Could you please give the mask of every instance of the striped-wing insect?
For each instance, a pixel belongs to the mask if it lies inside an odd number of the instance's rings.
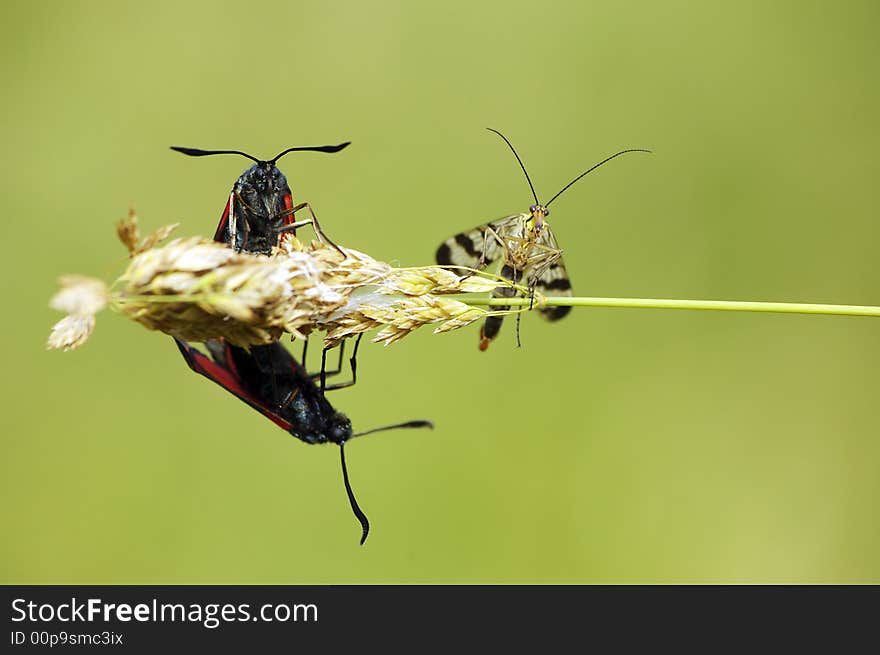
[[[196,157],[221,154],[234,154],[243,156],[255,162],[235,182],[215,233],[214,240],[226,243],[235,250],[259,254],[270,254],[283,234],[308,224],[312,225],[319,239],[335,246],[323,234],[312,207],[307,201],[294,206],[292,193],[285,176],[278,168],[276,164],[281,157],[291,152],[304,151],[335,153],[347,147],[350,141],[335,145],[287,148],[270,160],[260,160],[244,152],[235,150],[205,150],[174,146],[170,149]],[[295,223],[295,213],[306,208],[312,218]]]
[[[628,149],[617,152],[582,173],[564,187],[545,204],[539,201],[523,162],[508,139],[497,130],[486,128],[502,138],[514,154],[528,182],[535,202],[526,212],[513,214],[450,237],[439,246],[435,256],[439,264],[481,269],[499,260],[503,261],[499,275],[517,285],[524,276],[532,301],[536,290],[547,296],[572,296],[572,287],[562,259],[561,250],[547,220],[550,204],[577,181],[603,164],[623,154],[631,152],[651,152],[643,149]],[[483,352],[499,332],[503,321],[503,316],[488,316],[481,327],[479,348]],[[570,307],[538,307],[540,314],[549,321],[558,321],[569,313]],[[492,292],[492,297],[507,298],[517,295],[517,289],[501,285]],[[519,346],[519,319],[517,315],[517,342]],[[502,311],[509,310],[509,306],[495,308]]]
[[[312,378],[285,348],[278,342],[249,351],[218,341],[206,342],[210,357],[184,342],[176,340],[181,353],[194,371],[212,380],[258,411],[295,437],[309,444],[334,443],[339,445],[343,479],[350,505],[362,528],[361,546],[369,534],[369,522],[356,500],[350,484],[343,447],[351,439],[380,431],[399,428],[433,428],[433,424],[426,420],[415,420],[353,434],[350,419],[333,408]]]

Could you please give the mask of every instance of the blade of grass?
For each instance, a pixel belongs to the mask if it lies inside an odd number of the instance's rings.
[[[880,307],[874,306],[776,302],[703,300],[631,298],[576,297],[547,297],[535,300],[534,306],[605,307],[639,309],[676,309],[776,313],[826,315],[871,316],[880,317]],[[467,304],[495,307],[502,306],[527,307],[531,301],[527,298],[468,298]]]

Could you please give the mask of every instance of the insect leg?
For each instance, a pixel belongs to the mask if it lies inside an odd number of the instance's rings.
[[[352,356],[349,360],[352,377],[350,381],[343,383],[339,383],[326,387],[326,391],[335,390],[352,386],[356,384],[357,380],[357,354],[360,343],[364,333],[360,333],[357,338]],[[341,354],[340,352],[340,369],[341,367]]]
[[[547,247],[540,244],[535,244],[535,248],[541,249],[545,251],[536,256],[535,259],[540,262],[532,271],[528,277],[528,284],[530,301],[529,310],[533,309],[535,290],[538,283],[547,271],[557,262],[561,259],[562,254],[562,250]]]
[[[345,345],[345,339],[339,344],[339,355],[337,365],[334,370],[324,371],[325,377],[329,377],[340,373],[342,368],[342,363],[344,355]],[[309,375],[313,380],[320,377],[321,373],[314,373]]]
[[[356,380],[346,383],[328,386],[326,384],[326,379],[328,375],[336,375],[341,371],[342,365],[342,360],[344,352],[344,340],[339,347],[340,349],[339,358],[336,370],[330,371],[326,371],[326,357],[327,353],[331,348],[326,347],[322,349],[321,370],[317,375],[320,379],[320,389],[322,393],[328,390],[333,390],[353,385]],[[356,370],[356,361],[357,349],[360,339],[358,339],[353,357],[351,359],[353,376]]]
[[[482,243],[481,254],[472,267],[477,270],[483,270],[489,262],[489,244],[495,241],[502,250],[506,251],[506,244],[491,226],[487,225],[482,233]],[[463,271],[462,279],[466,279],[475,274],[471,271]]]
[[[303,202],[286,211],[281,215],[292,215],[304,208],[308,210],[311,218],[289,224],[279,228],[279,232],[294,231],[299,228],[308,225],[312,226],[318,238],[321,242],[334,248],[345,258],[347,254],[336,244],[326,236],[321,227],[312,206],[307,202]]]
[[[243,234],[240,235],[238,229],[238,220],[235,214],[235,204],[230,197],[230,205],[229,240],[229,244],[235,252],[246,251],[251,230],[250,223],[246,220],[241,221]],[[250,212],[256,211],[244,200],[239,191],[233,190],[234,199]]]
[[[490,341],[498,335],[504,316],[489,316],[485,320],[480,333],[480,342],[479,347],[481,351],[485,351],[488,347]],[[515,284],[519,282],[522,272],[506,264],[502,268],[500,275]],[[513,297],[517,295],[517,290],[511,287],[504,286],[502,287],[496,287],[492,292],[492,297],[498,298]],[[506,311],[510,309],[508,305],[493,308],[499,311]]]
[[[286,409],[296,397],[299,393],[301,389],[300,388],[296,388],[289,392],[283,402],[278,406],[278,411],[282,411]]]
[[[509,249],[506,243],[493,228],[489,224],[484,232],[483,245],[483,250],[477,268],[482,270],[486,265],[488,254],[488,244],[489,242],[485,235],[491,235],[505,253],[507,253]]]
[[[522,312],[518,312],[516,316],[515,332],[516,340],[516,344],[517,348],[521,348],[520,328]]]

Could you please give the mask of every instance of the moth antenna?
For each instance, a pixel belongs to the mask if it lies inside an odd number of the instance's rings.
[[[362,527],[362,536],[360,541],[360,545],[364,544],[369,532],[369,522],[366,516],[359,506],[354,495],[349,479],[346,464],[344,452],[344,447],[345,441],[340,442],[340,451],[341,465],[344,483],[351,508]],[[433,422],[425,420],[414,420],[406,422],[373,429],[352,435],[349,439],[355,437],[362,436],[376,432],[400,428],[415,428],[428,427],[433,429]]]
[[[546,203],[545,207],[547,207],[566,190],[586,175],[606,163],[619,156],[627,153],[636,152],[650,153],[653,151],[642,149],[627,149],[616,153],[599,162],[578,176],[564,187]]]
[[[269,163],[275,164],[281,157],[288,153],[296,151],[309,151],[329,153],[334,153],[342,150],[352,143],[350,141],[335,145],[331,145],[308,147],[295,147],[289,148],[283,151],[270,160]]]
[[[263,163],[269,163],[274,165],[281,157],[290,152],[299,151],[312,151],[330,153],[335,153],[347,147],[352,142],[346,142],[336,145],[332,145],[308,147],[294,147],[286,149],[267,162],[264,162],[249,154],[241,151],[233,150],[205,150],[185,147],[171,146],[172,150],[194,157],[223,154],[235,154],[244,156],[258,164]]]
[[[359,506],[354,495],[349,479],[346,464],[344,452],[344,441],[340,445],[341,465],[344,483],[351,508],[362,527],[362,536],[360,540],[360,545],[364,544],[369,532],[370,525],[366,516]]]
[[[352,435],[350,438],[358,437],[377,432],[401,428],[421,428],[426,427],[431,429],[435,428],[432,422],[427,420],[414,420],[410,421],[372,429]]]
[[[235,154],[243,156],[259,164],[260,160],[244,152],[235,150],[206,150],[184,147],[172,146],[170,149],[187,155],[196,157],[223,154]]]
[[[500,132],[492,128],[487,128],[487,130],[495,133],[501,137],[507,144],[515,156],[521,167],[524,173],[534,198],[536,204],[540,204],[532,183],[524,165],[521,159],[508,139]]]

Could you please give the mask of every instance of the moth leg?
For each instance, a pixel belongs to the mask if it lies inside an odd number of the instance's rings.
[[[313,380],[320,377],[322,374],[326,377],[328,377],[339,374],[341,371],[345,348],[345,340],[343,340],[338,347],[339,347],[339,354],[337,364],[335,369],[323,371],[322,372],[309,374]]]
[[[239,244],[237,230],[237,218],[234,213],[234,203],[230,200],[231,207],[229,228],[230,244],[237,253],[246,250],[251,230],[248,220],[242,221],[244,236]],[[233,191],[235,198],[244,208],[251,212],[255,211],[253,207],[249,205],[238,191]]]
[[[278,411],[282,411],[286,409],[293,401],[300,392],[300,388],[296,388],[289,392],[283,402],[278,406]]]
[[[332,371],[326,371],[326,357],[327,353],[331,348],[322,348],[321,370],[317,377],[320,377],[320,388],[322,393],[328,390],[333,390],[353,385],[356,381],[356,361],[357,351],[362,334],[358,336],[353,356],[350,360],[352,373],[354,379],[348,383],[344,383],[328,386],[326,384],[326,378],[331,375],[335,375],[341,372],[344,350],[344,340],[339,347],[339,358],[336,369]]]
[[[326,355],[328,350],[327,346],[322,349],[321,365],[321,369],[319,374],[320,380],[320,389],[322,394],[324,393],[326,385]]]
[[[351,380],[346,382],[334,384],[326,387],[326,391],[336,390],[352,386],[356,384],[357,380],[357,355],[360,343],[364,333],[360,333],[356,338],[354,350],[352,356],[349,360],[350,368],[352,376]],[[340,358],[340,368],[341,366],[341,356]]]
[[[282,213],[281,216],[294,215],[299,211],[305,208],[310,213],[311,218],[289,224],[279,228],[279,233],[289,231],[294,231],[299,228],[308,225],[312,226],[320,242],[335,249],[344,257],[348,256],[340,247],[327,237],[323,231],[312,207],[309,202],[303,202]]]

